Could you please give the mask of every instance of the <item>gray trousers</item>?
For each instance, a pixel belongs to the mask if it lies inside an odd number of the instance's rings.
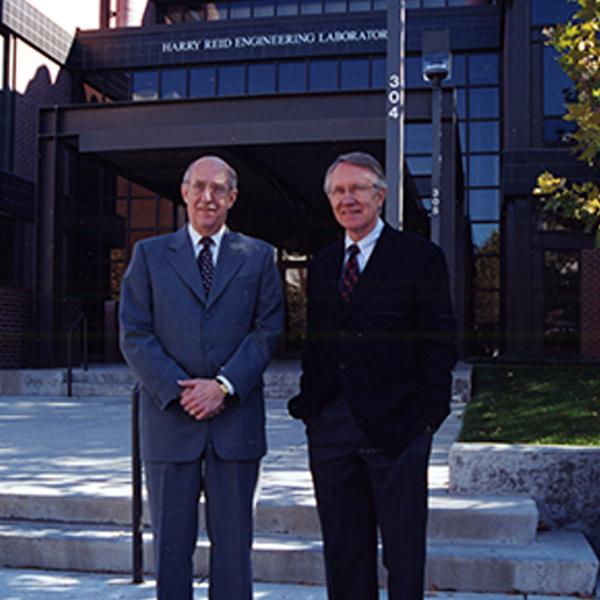
[[[210,600],[252,600],[252,588],[251,550],[253,533],[253,503],[260,461],[223,461],[209,447],[198,461],[189,463],[145,462],[145,469],[154,538],[154,550],[158,600],[192,600],[193,563],[192,559],[198,536],[198,512],[200,492],[205,494],[207,531],[210,541],[209,596]]]

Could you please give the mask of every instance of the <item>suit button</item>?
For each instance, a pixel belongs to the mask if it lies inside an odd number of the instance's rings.
[[[344,363],[339,363],[338,367],[340,371],[342,371],[346,370],[346,364]]]

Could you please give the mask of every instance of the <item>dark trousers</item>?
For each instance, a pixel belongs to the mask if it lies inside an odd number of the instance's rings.
[[[427,501],[427,471],[432,436],[429,432],[418,433],[401,455],[395,458],[386,457],[377,449],[371,448],[342,396],[327,404],[308,426],[309,456],[322,530],[329,600],[375,600],[379,597],[377,568],[378,526],[381,534],[383,550],[383,563],[388,572],[388,600],[422,600],[426,543]]]
[[[189,463],[166,463],[146,462],[145,467],[154,539],[154,550],[158,600],[192,600],[193,559],[198,533],[198,504],[201,491],[205,493],[207,530],[210,542],[209,595],[210,600],[252,600],[252,586],[251,552],[253,524],[253,501],[260,461],[223,461],[209,447],[200,460]]]

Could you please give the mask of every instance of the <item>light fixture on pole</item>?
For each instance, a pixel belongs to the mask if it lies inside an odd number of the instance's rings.
[[[425,31],[422,35],[422,71],[424,79],[432,83],[432,162],[431,185],[431,240],[440,245],[441,237],[442,191],[441,186],[442,160],[442,82],[451,76],[451,59],[449,33],[447,29],[437,31]]]

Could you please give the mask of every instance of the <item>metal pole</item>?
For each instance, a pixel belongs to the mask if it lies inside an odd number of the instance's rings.
[[[404,143],[405,93],[405,74],[404,63],[405,41],[405,0],[389,0],[388,5],[387,21],[388,29],[387,55],[386,148],[387,196],[385,207],[385,216],[388,224],[399,229],[403,229],[403,219]]]
[[[439,246],[441,241],[441,214],[442,206],[441,183],[442,155],[441,149],[442,135],[442,92],[441,81],[439,77],[434,77],[432,81],[432,155],[431,206],[431,240]]]
[[[138,584],[143,582],[143,515],[142,492],[142,473],[140,453],[139,426],[139,387],[136,385],[132,392],[131,399],[131,404],[132,416],[131,420],[132,432],[132,476],[132,551],[133,583]]]

